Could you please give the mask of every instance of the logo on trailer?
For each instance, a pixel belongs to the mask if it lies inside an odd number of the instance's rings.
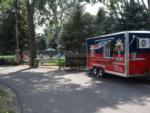
[[[115,51],[120,52],[124,50],[123,43],[121,39],[117,39],[116,42],[115,47]]]
[[[139,38],[139,48],[150,48],[150,39],[148,38]]]

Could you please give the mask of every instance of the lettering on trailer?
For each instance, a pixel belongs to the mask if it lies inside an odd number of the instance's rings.
[[[121,65],[114,65],[114,71],[121,72],[123,72],[124,71],[122,67],[119,66]]]
[[[117,57],[116,56],[115,61],[120,62],[121,62],[125,59],[122,57]]]
[[[120,72],[123,73],[124,72],[124,68],[123,68],[125,65],[125,63],[121,62],[123,63],[119,62],[114,62],[114,71]]]
[[[125,64],[126,63],[118,62],[114,62],[115,65],[120,65],[124,66]]]
[[[126,64],[122,61],[124,61],[124,57],[121,57],[121,52],[124,52],[124,43],[122,39],[120,38],[119,37],[116,41],[115,46],[115,51],[119,54],[117,55],[119,56],[115,57],[115,61],[113,67],[114,67],[114,71],[123,73],[124,72],[124,68],[123,68],[125,65]]]

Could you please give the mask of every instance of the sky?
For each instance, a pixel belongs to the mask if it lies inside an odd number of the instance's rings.
[[[91,4],[87,4],[85,7],[85,11],[88,12],[93,15],[96,15],[99,9],[100,8],[104,6],[100,3],[98,3],[93,5]]]
[[[97,3],[93,5],[92,4],[88,4],[84,7],[86,7],[85,10],[87,12],[88,12],[93,15],[96,15],[99,9],[99,8],[104,7],[102,3]],[[147,6],[147,0],[143,0],[144,1],[146,6]],[[142,4],[142,0],[139,0],[141,2]]]

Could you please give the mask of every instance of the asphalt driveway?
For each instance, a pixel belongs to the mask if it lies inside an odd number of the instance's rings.
[[[128,80],[123,78],[117,77],[109,77],[98,79],[94,77],[88,77],[87,73],[81,72],[71,72],[67,73],[62,70],[57,70],[57,68],[50,67],[48,68],[42,67],[35,69],[31,69],[26,66],[18,66],[14,67],[0,67],[0,82],[7,83],[16,90],[18,94],[22,104],[23,109],[23,113],[138,113],[149,113],[150,103],[150,80]]]

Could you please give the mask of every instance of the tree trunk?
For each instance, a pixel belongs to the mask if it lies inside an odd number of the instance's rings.
[[[148,9],[150,12],[150,0],[146,1],[148,2]]]
[[[15,0],[15,17],[16,23],[15,27],[16,35],[16,63],[19,64],[20,64],[21,61],[20,56],[19,42],[19,36],[18,23],[18,11],[19,13],[18,8],[18,0]]]
[[[135,0],[130,0],[130,5],[133,6],[134,6],[135,2]]]
[[[145,0],[142,0],[143,5],[146,10],[148,10],[146,5],[144,1]]]
[[[27,14],[28,23],[28,27],[29,41],[30,55],[30,60],[29,64],[31,67],[35,67],[36,52],[36,46],[35,33],[34,18],[34,14],[35,8],[34,10],[35,6],[35,0],[32,0],[32,3],[29,3],[29,0],[26,0]]]

